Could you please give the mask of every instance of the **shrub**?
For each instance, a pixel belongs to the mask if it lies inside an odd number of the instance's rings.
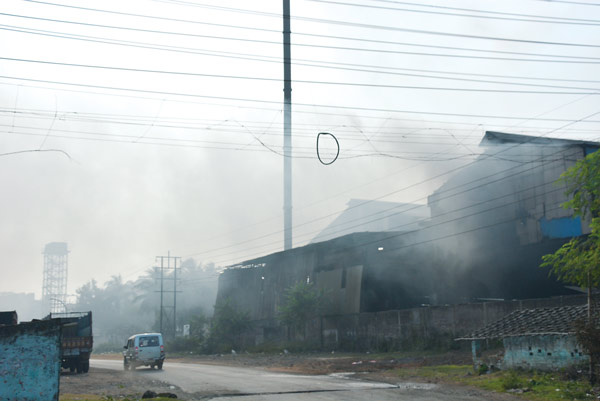
[[[524,380],[520,376],[517,371],[510,370],[501,378],[501,385],[504,390],[516,389],[523,388],[525,384]]]

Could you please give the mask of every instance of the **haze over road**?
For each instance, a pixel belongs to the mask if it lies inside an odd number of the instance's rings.
[[[446,387],[438,384],[418,383],[403,383],[393,384],[357,380],[346,374],[316,375],[302,375],[277,373],[258,368],[246,368],[186,363],[174,363],[166,362],[163,371],[140,367],[134,373],[153,379],[167,382],[177,386],[187,393],[197,393],[208,396],[212,395],[220,400],[376,400],[415,400],[419,401],[454,400],[506,399],[513,398],[488,398],[492,394],[473,389]],[[98,360],[92,359],[91,367],[118,370],[123,370],[122,362],[113,360]]]

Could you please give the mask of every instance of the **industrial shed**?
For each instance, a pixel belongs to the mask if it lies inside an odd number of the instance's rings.
[[[481,154],[473,161],[458,169],[428,197],[427,212],[423,205],[402,203],[394,204],[374,203],[373,215],[358,210],[369,202],[351,201],[347,209],[310,244],[245,261],[227,268],[219,278],[217,303],[227,299],[247,311],[251,319],[274,327],[278,309],[284,300],[285,290],[300,281],[313,283],[327,293],[327,301],[323,316],[348,316],[430,306],[442,306],[468,303],[541,298],[577,294],[576,290],[566,287],[539,268],[542,256],[553,252],[572,237],[589,233],[588,221],[573,217],[572,211],[560,207],[566,199],[563,186],[554,184],[561,174],[577,161],[600,147],[600,143],[543,138],[487,131],[481,142]],[[349,226],[357,232],[330,239],[331,234],[346,232]],[[381,218],[379,227],[366,225]]]

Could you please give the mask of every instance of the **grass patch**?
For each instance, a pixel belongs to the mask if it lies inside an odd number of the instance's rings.
[[[443,365],[439,366],[429,366],[397,369],[394,373],[401,379],[424,379],[428,381],[452,383],[472,386],[495,392],[522,391],[521,397],[528,400],[537,401],[570,400],[588,400],[595,399],[592,389],[586,379],[570,380],[564,379],[560,372],[548,373],[532,371],[512,370],[500,371],[478,375],[470,365]]]

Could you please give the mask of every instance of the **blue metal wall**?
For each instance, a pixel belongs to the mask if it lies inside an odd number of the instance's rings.
[[[544,216],[540,221],[540,227],[543,236],[549,238],[570,238],[582,235],[581,217],[570,218],[572,217],[566,217],[548,220]]]
[[[53,321],[37,321],[18,325],[0,327],[0,401],[43,401],[58,400],[59,392],[60,364],[60,325]]]

